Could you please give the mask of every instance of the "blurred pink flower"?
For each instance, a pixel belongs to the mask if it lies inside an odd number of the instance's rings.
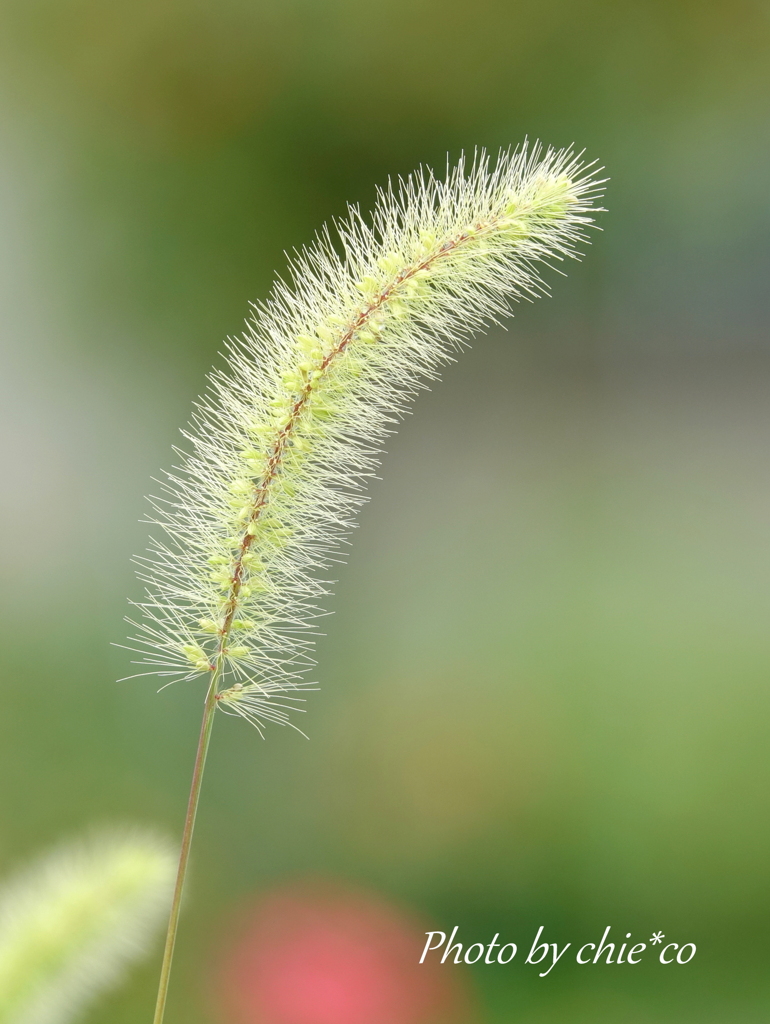
[[[261,900],[249,913],[225,962],[220,979],[220,999],[228,1024],[439,1024],[448,1024],[468,1019],[469,1002],[456,967],[434,963],[418,964],[427,927],[375,896],[337,883],[303,882],[275,891]]]

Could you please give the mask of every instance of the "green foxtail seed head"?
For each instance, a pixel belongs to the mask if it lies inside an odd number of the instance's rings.
[[[535,265],[576,256],[603,185],[575,153],[525,146],[491,162],[482,152],[469,167],[463,159],[441,181],[424,169],[381,192],[370,222],[352,207],[334,245],[327,229],[290,264],[290,283],[278,282],[266,303],[256,305],[244,336],[229,341],[227,369],[212,373],[208,394],[198,405],[179,468],[168,475],[164,496],[153,499],[154,521],[164,532],[140,564],[147,591],[134,639],[148,673],[176,679],[204,675],[217,692],[220,710],[245,717],[259,728],[269,720],[286,725],[310,660],[309,628],[319,612],[317,599],[328,592],[319,575],[335,557],[378,461],[382,443],[418,392],[469,336],[508,311],[512,301],[546,292]]]
[[[98,994],[117,980],[126,966],[144,953],[146,945],[167,912],[174,877],[175,855],[156,838],[140,833],[103,836],[62,847],[5,884],[0,892],[0,1024],[67,1024]]]

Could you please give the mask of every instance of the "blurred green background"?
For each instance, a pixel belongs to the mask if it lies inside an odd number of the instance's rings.
[[[509,330],[478,339],[394,438],[330,607],[307,724],[312,742],[275,728],[264,743],[238,719],[217,722],[168,1024],[208,1024],[216,1019],[207,967],[227,942],[228,915],[250,895],[308,873],[356,882],[475,942],[501,932],[522,944],[542,923],[559,942],[589,942],[607,926],[647,938],[655,929],[700,948],[688,968],[561,968],[542,980],[521,966],[465,968],[483,1024],[752,1023],[768,1019],[768,725],[770,721],[770,342],[770,5],[764,0],[388,0],[380,4],[333,0],[4,0],[0,9],[2,446],[2,697],[0,728],[0,866],[6,871],[42,847],[95,821],[137,821],[180,833],[202,696],[185,684],[156,695],[152,680],[113,683],[130,669],[122,642],[126,595],[139,596],[128,558],[144,548],[143,502],[226,335],[239,332],[249,301],[264,296],[289,251],[354,200],[367,207],[386,178],[482,145],[494,150],[527,137],[586,149],[611,175],[603,233],[565,281],[552,274],[555,297],[518,310]],[[88,1018],[118,1024],[148,1020],[158,968],[153,961]]]

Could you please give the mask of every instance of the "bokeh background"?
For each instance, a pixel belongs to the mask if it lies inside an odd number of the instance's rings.
[[[699,944],[690,966],[584,967],[565,962],[544,979],[521,965],[448,968],[463,1023],[751,1024],[768,1019],[768,725],[770,721],[770,286],[770,5],[764,0],[392,0],[380,4],[333,0],[4,0],[0,8],[2,447],[2,716],[0,720],[0,869],[94,822],[137,821],[179,835],[197,731],[201,693],[184,684],[157,695],[152,681],[112,682],[129,670],[121,618],[138,590],[128,559],[145,546],[142,498],[170,451],[226,335],[239,332],[249,301],[264,296],[289,251],[353,201],[370,206],[376,183],[481,145],[495,150],[528,137],[586,149],[611,175],[603,233],[550,298],[518,310],[508,330],[482,337],[420,402],[393,442],[331,602],[307,724],[311,741],[275,728],[263,742],[238,719],[217,722],[168,1017],[169,1024],[379,1024],[363,1011],[281,1020],[252,1014],[235,966],[247,948],[270,948],[270,901],[322,890],[316,908],[359,905],[361,928],[412,928],[417,956],[425,928],[459,928],[465,941],[529,941],[542,923],[552,941],[590,942],[605,929]],[[158,971],[153,959],[88,1018],[118,1024],[148,1020]],[[423,1024],[417,1008],[390,1024]]]

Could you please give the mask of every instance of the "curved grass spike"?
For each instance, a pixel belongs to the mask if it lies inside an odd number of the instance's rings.
[[[198,405],[179,468],[168,476],[163,497],[153,499],[153,521],[165,531],[141,562],[140,576],[149,585],[134,640],[147,673],[178,679],[206,678],[207,692],[155,1022],[162,1022],[182,886],[215,709],[246,718],[261,731],[266,723],[291,724],[289,714],[302,699],[302,675],[311,664],[309,631],[326,587],[319,574],[333,559],[363,497],[363,486],[377,466],[382,443],[426,380],[432,379],[469,335],[508,313],[511,301],[547,292],[535,265],[576,256],[602,189],[594,168],[572,152],[525,146],[491,160],[481,152],[469,166],[463,159],[441,180],[425,169],[380,192],[370,222],[352,207],[333,244],[328,229],[290,263],[290,283],[278,281],[268,302],[254,306],[246,334],[228,344],[226,370],[212,373],[209,392]]]

